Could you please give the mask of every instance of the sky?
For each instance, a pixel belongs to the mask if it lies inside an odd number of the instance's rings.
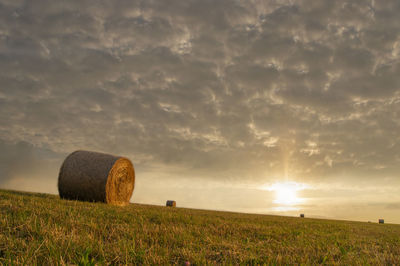
[[[399,0],[369,1],[191,0],[122,0],[116,1],[82,0],[0,0],[0,188],[57,194],[58,171],[65,157],[75,150],[90,150],[125,156],[133,162],[136,174],[136,183],[131,202],[162,205],[172,198],[181,207],[281,215],[315,217],[377,222],[378,218],[384,218],[385,222],[400,223],[400,20],[400,4]]]

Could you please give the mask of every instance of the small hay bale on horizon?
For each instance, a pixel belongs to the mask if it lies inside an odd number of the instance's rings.
[[[304,214],[300,214],[300,217],[303,218],[306,216]]]
[[[384,219],[380,219],[378,220],[379,224],[384,224]]]
[[[176,201],[171,200],[167,200],[166,205],[168,207],[176,207]]]
[[[128,204],[134,190],[135,176],[134,167],[130,160],[124,157],[89,151],[84,151],[80,150],[72,153],[66,157],[60,169],[58,180],[58,187],[60,198],[74,200],[97,202],[102,202],[110,204],[122,206]]]

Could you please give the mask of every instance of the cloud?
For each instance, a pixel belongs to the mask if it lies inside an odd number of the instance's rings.
[[[32,2],[1,0],[0,5],[0,137],[8,155],[1,160],[3,180],[12,178],[15,169],[7,163],[20,156],[30,156],[27,161],[37,158],[42,162],[77,149],[89,149],[129,156],[143,174],[174,170],[175,178],[201,177],[205,180],[217,179],[221,182],[238,182],[245,180],[260,183],[286,177],[311,182],[335,180],[370,180],[379,186],[381,176],[394,179],[400,169],[398,143],[400,87],[400,31],[397,17],[400,10],[398,1],[338,1],[217,1],[121,1],[117,3],[95,2],[87,4],[78,1],[58,2],[43,0]],[[55,154],[41,155],[43,146]]]

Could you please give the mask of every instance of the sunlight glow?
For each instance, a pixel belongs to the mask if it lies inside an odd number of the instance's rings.
[[[297,198],[296,191],[293,187],[285,185],[286,184],[277,184],[275,188],[276,198],[274,201],[274,203],[286,205],[292,205],[298,203],[299,199]]]
[[[263,188],[264,190],[273,191],[275,192],[275,198],[273,202],[276,204],[287,206],[290,206],[302,203],[306,200],[303,198],[298,197],[297,192],[298,191],[303,190],[309,187],[308,185],[300,183],[294,182],[278,182],[268,186],[264,186]]]

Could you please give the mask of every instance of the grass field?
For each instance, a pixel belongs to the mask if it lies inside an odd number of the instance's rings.
[[[218,264],[370,264],[400,264],[400,225],[368,223],[259,215],[197,210],[133,204],[126,207],[117,207],[99,203],[90,203],[62,200],[53,195],[26,193],[0,190],[0,264],[49,264],[53,265],[60,264],[100,265],[107,264],[184,264],[189,261],[191,265]]]

